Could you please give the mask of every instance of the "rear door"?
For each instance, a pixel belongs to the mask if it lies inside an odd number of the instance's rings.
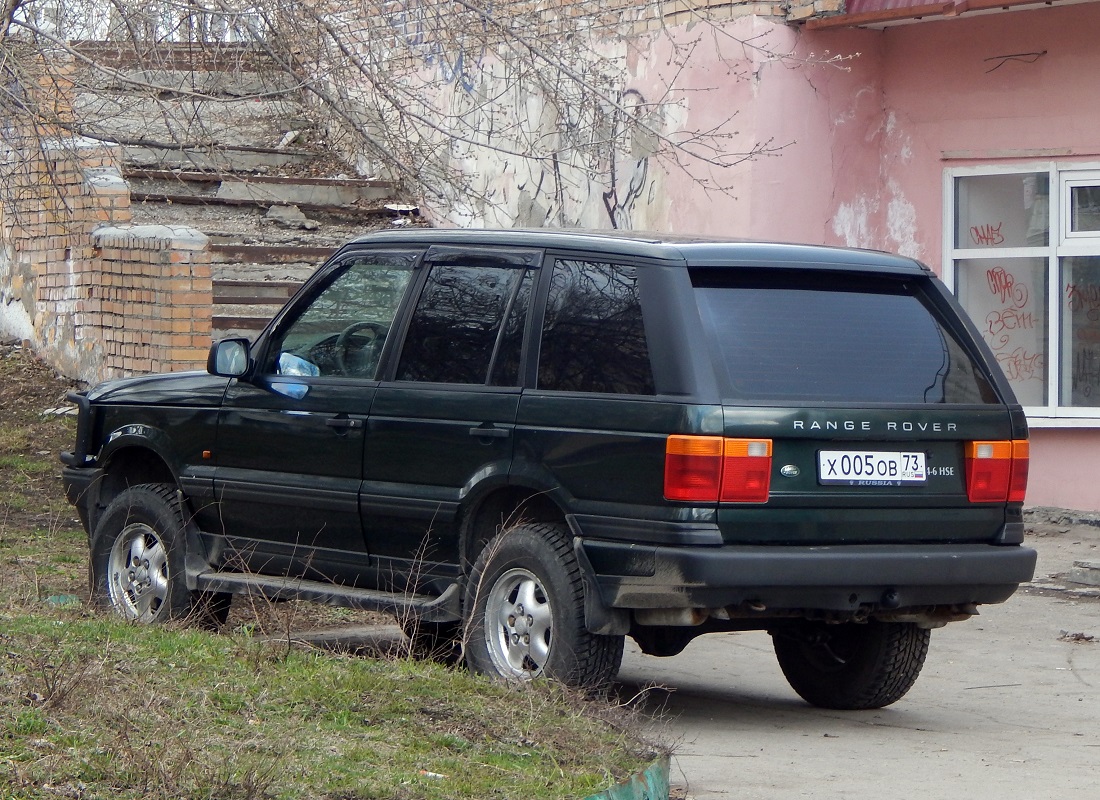
[[[515,419],[520,397],[520,368],[532,288],[542,255],[539,250],[435,246],[429,250],[402,346],[391,366],[391,376],[378,387],[370,417],[364,462],[363,513],[372,552],[383,575],[393,575],[398,584],[410,575],[455,578],[459,571],[458,517],[460,508],[475,493],[506,482],[513,451]]]
[[[966,462],[974,442],[1011,444],[1024,433],[1011,415],[1004,389],[966,328],[928,276],[887,277],[814,270],[745,270],[695,270],[692,275],[698,307],[722,389],[726,438],[772,440],[771,491],[766,504],[724,505],[719,515],[727,542],[785,544],[959,541],[993,541],[1006,521],[1006,499],[971,501]]]
[[[645,280],[658,266],[609,257],[562,254],[549,257],[540,291],[542,314],[537,318],[539,334],[537,358],[532,358],[517,425],[517,451],[512,473],[516,482],[544,491],[559,507],[568,509],[587,536],[639,536],[637,524],[610,531],[615,520],[650,519],[657,525],[678,513],[660,500],[666,435],[685,426],[683,402],[657,397],[653,366],[653,349],[643,322],[643,302],[656,285]],[[648,298],[657,307],[668,300],[653,293]]]

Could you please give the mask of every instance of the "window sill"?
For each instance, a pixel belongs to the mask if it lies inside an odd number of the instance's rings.
[[[1044,428],[1095,428],[1100,429],[1100,416],[1094,417],[1053,417],[1041,412],[1033,413],[1025,409],[1029,427],[1033,429]]]

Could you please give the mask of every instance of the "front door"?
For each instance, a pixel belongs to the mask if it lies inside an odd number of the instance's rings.
[[[327,275],[291,306],[256,350],[257,365],[250,381],[238,380],[229,387],[220,419],[216,454],[215,489],[222,531],[245,567],[255,571],[280,574],[292,563],[310,565],[304,573],[314,577],[360,583],[367,550],[358,509],[367,418],[377,389],[376,373],[401,301],[412,280],[419,251],[391,250],[353,254],[327,269]]]

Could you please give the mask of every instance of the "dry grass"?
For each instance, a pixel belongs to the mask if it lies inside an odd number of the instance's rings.
[[[38,613],[0,613],[0,781],[6,797],[357,798],[581,798],[605,788],[652,759],[655,750],[637,737],[627,712],[579,698],[547,683],[509,685],[407,659],[366,659],[265,642],[242,635],[217,635],[195,630],[141,627],[71,609],[44,609]]]
[[[288,633],[302,629],[378,620],[343,610],[298,603],[237,602],[223,635],[179,627],[141,627],[89,610],[86,604],[87,542],[61,490],[56,452],[72,445],[72,420],[39,413],[61,403],[66,385],[20,353],[0,351],[0,798],[213,798],[231,800],[259,798],[386,799],[584,798],[649,763],[659,748],[641,738],[628,710],[578,697],[546,683],[508,685],[402,657],[364,658],[300,646]]]

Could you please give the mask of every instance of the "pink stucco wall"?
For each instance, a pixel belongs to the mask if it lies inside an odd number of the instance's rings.
[[[1050,506],[1092,511],[1100,510],[1100,432],[1076,429],[1033,429],[1031,433],[1031,457],[1027,506]]]
[[[769,141],[784,146],[775,156],[756,159],[737,168],[737,190],[727,196],[708,195],[681,177],[666,178],[668,206],[658,228],[881,248],[920,258],[940,273],[943,249],[943,181],[946,168],[973,165],[1072,163],[1100,163],[1100,49],[1095,42],[1100,26],[1100,4],[1091,3],[916,23],[884,29],[807,31],[764,20],[744,21],[730,28],[742,35],[765,34],[772,51],[790,50],[805,62],[770,59],[760,52],[738,51],[747,79],[729,79],[686,108],[689,127],[731,108],[744,109],[737,119],[740,144]],[[1034,428],[1029,504],[1100,510],[1100,428]],[[728,72],[728,63],[700,52],[693,62],[696,85]],[[820,64],[824,56],[856,56],[838,65]],[[1034,58],[999,59],[999,55],[1042,53]]]
[[[880,203],[887,207],[886,224],[873,244],[920,257],[940,272],[943,246],[943,172],[946,167],[982,164],[1100,161],[1100,48],[1096,47],[1095,34],[1100,28],[1100,5],[1088,4],[922,23],[856,34],[881,46],[882,114],[892,129],[884,141],[880,156]],[[1048,429],[1032,429],[1032,464],[1027,503],[1100,511],[1100,430],[1090,428]],[[807,36],[804,45],[821,49],[833,41],[835,35],[823,32]],[[1034,59],[1001,59],[997,56],[1043,52]]]
[[[757,136],[793,142],[779,157],[754,163],[752,235],[884,248],[920,258],[939,271],[942,251],[942,180],[946,167],[976,164],[1100,161],[1100,52],[1094,37],[1100,26],[1100,3],[923,22],[889,28],[789,32],[797,56],[859,55],[837,67],[810,64],[793,70],[788,62],[770,62],[762,68],[757,92]],[[1000,60],[998,55],[1044,53],[1029,64],[1023,59]]]

